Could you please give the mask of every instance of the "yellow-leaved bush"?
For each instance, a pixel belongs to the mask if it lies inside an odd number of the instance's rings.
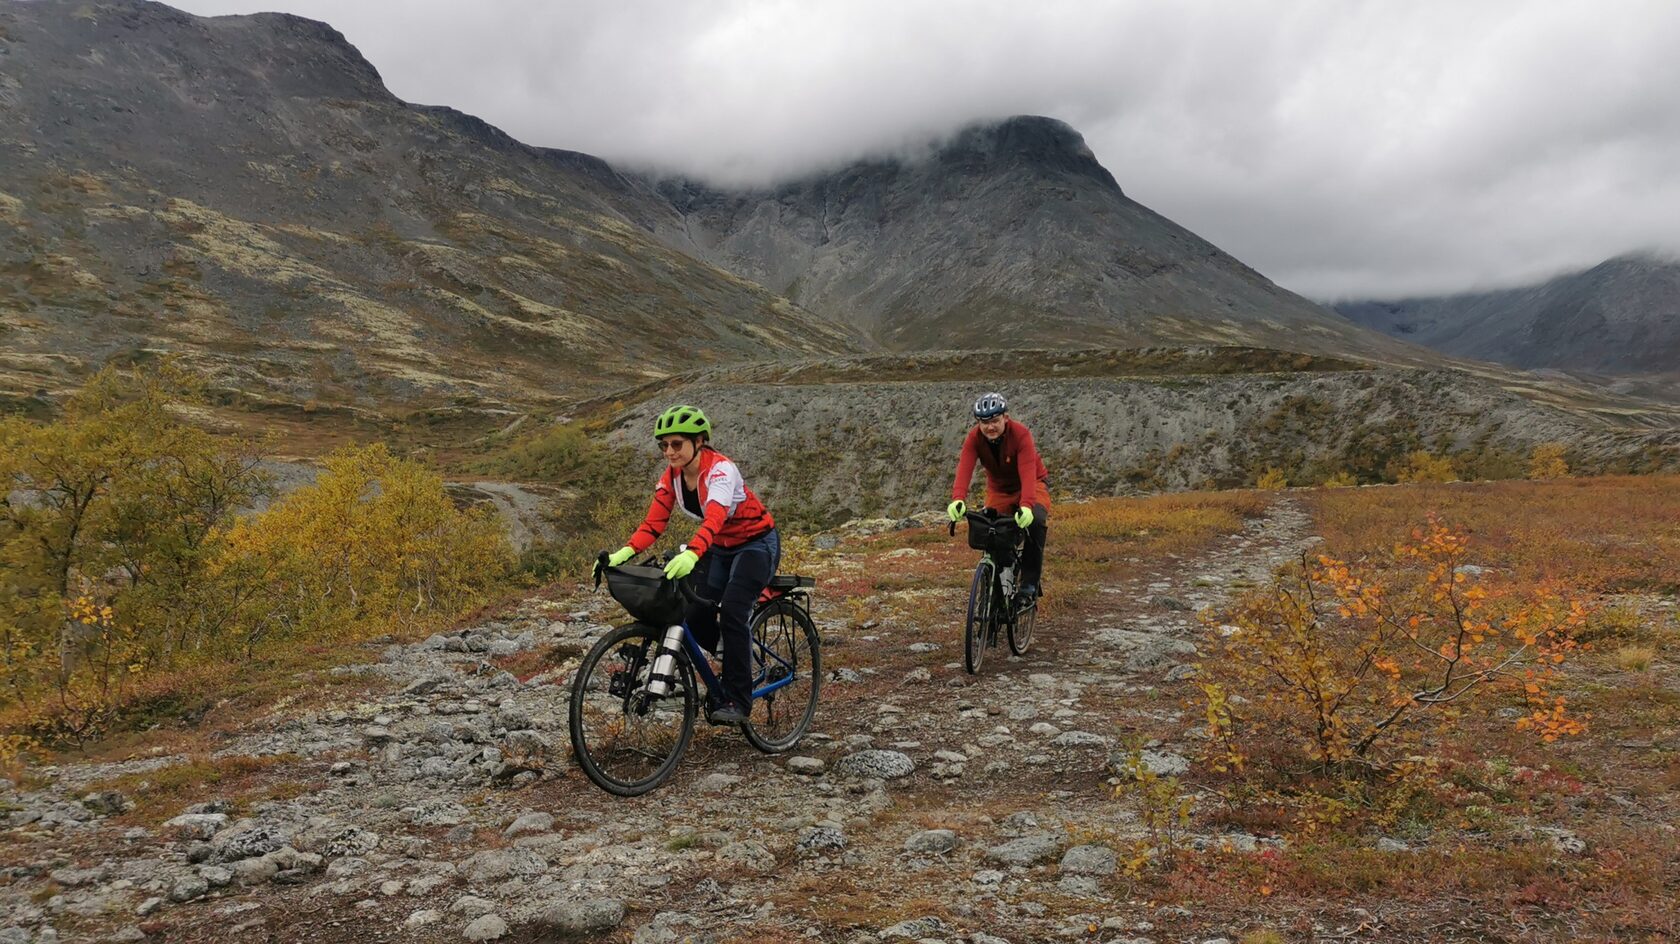
[[[1247,594],[1225,610],[1213,615],[1217,641],[1199,676],[1217,768],[1238,768],[1260,753],[1286,765],[1293,761],[1333,769],[1380,763],[1375,746],[1386,743],[1397,755],[1416,754],[1462,711],[1479,701],[1501,702],[1500,693],[1527,706],[1515,723],[1548,741],[1583,731],[1585,718],[1574,715],[1553,688],[1560,666],[1579,649],[1577,637],[1586,621],[1585,607],[1545,587],[1491,587],[1468,558],[1469,537],[1433,518],[1384,563],[1352,564],[1323,555],[1309,556],[1282,571],[1270,587]]]
[[[329,455],[316,483],[288,494],[264,512],[235,522],[226,537],[227,551],[217,563],[218,575],[252,588],[243,619],[247,648],[266,638],[307,634],[317,638],[351,634],[370,621],[381,625],[440,610],[458,609],[504,580],[514,565],[511,549],[501,529],[488,513],[459,511],[448,498],[440,476],[417,463],[392,456],[384,446],[376,444]]]
[[[143,372],[102,371],[69,400],[53,422],[0,419],[0,727],[11,734],[83,740],[96,735],[125,703],[166,694],[165,673],[252,657],[271,639],[322,640],[383,632],[396,621],[459,610],[505,579],[514,565],[511,548],[490,518],[454,508],[437,474],[374,445],[330,456],[316,484],[297,490],[259,514],[250,512],[273,494],[254,441],[216,435],[181,422],[179,416],[204,400],[196,378],[166,363]]]

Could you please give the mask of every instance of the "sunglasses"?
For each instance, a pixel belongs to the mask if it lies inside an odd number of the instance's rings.
[[[686,445],[688,440],[680,438],[674,438],[667,440],[658,440],[658,446],[661,451],[680,451],[682,446]]]

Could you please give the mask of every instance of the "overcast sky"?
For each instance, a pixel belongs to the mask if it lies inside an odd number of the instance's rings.
[[[528,143],[585,151],[616,162],[667,167],[726,184],[761,183],[927,140],[975,120],[1017,114],[1053,115],[1076,127],[1129,196],[1204,236],[1284,286],[1318,299],[1445,292],[1517,284],[1642,248],[1680,255],[1680,3],[1672,0],[1229,0],[1052,0],[955,3],[906,0],[353,0],[174,0],[200,15],[279,9],[329,21],[364,53],[399,97],[476,114]]]

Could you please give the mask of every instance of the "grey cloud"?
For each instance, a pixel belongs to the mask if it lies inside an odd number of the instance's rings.
[[[1055,115],[1079,129],[1130,196],[1196,231],[1286,287],[1320,298],[1385,296],[1513,285],[1641,247],[1680,252],[1680,7],[1660,0],[1421,0],[1407,3],[1337,0],[1184,3],[1173,0],[932,3],[880,0],[837,2],[629,0],[598,3],[272,0],[187,0],[180,5],[200,15],[278,8],[331,22],[369,57],[397,96],[477,114],[529,143],[586,151],[629,166],[666,169],[732,185],[761,184],[871,155],[905,151],[979,119],[1022,113]]]

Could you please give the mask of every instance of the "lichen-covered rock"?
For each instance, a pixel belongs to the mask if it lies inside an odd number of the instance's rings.
[[[911,775],[915,769],[914,762],[905,754],[899,751],[874,749],[856,752],[840,759],[835,766],[836,773],[844,776],[883,779],[896,779]]]

